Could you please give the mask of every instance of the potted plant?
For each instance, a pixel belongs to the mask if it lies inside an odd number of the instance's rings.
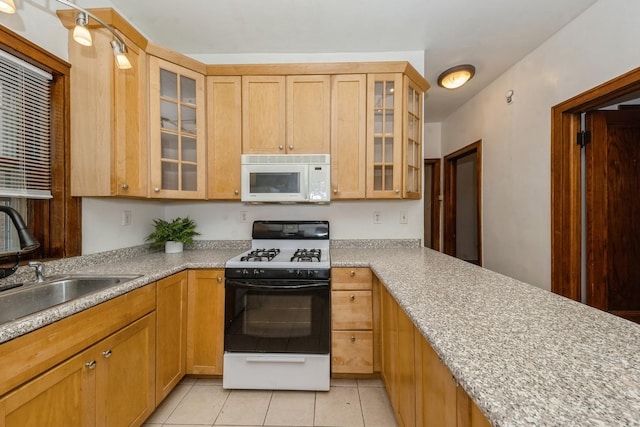
[[[178,217],[169,222],[161,219],[153,219],[155,230],[147,236],[145,240],[151,242],[150,247],[156,249],[165,246],[165,253],[178,253],[183,251],[184,244],[193,244],[193,237],[200,234],[195,229],[197,225],[196,222],[188,217],[182,218]]]

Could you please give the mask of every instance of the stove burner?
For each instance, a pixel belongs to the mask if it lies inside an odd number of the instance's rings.
[[[321,249],[297,249],[289,261],[294,262],[320,262],[321,254]]]
[[[272,260],[274,257],[280,253],[280,249],[274,248],[268,249],[255,249],[247,253],[246,255],[241,257],[239,261],[244,261],[253,262],[257,261],[261,262],[263,261],[267,262]]]

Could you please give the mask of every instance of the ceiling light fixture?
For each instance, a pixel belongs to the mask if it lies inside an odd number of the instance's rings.
[[[76,25],[73,31],[73,37],[75,41],[81,45],[86,46],[92,46],[92,38],[90,33],[87,27],[88,21],[88,15],[83,12],[79,12],[76,16]]]
[[[441,73],[437,81],[438,85],[447,89],[455,89],[460,87],[463,85],[473,77],[475,73],[475,67],[469,64],[465,64],[450,68]]]
[[[115,59],[116,66],[120,69],[130,69],[132,66],[126,55],[127,51],[128,51],[124,39],[109,25],[92,13],[66,0],[56,0],[56,1],[79,11],[78,15],[76,17],[76,26],[73,33],[74,40],[80,44],[86,46],[90,46],[92,43],[90,33],[86,27],[89,21],[89,17],[96,21],[113,34],[114,38],[111,42]],[[77,30],[79,35],[83,33],[83,28],[87,35],[76,37],[76,32]],[[5,0],[0,0],[0,2],[7,1]]]
[[[0,0],[0,12],[3,12],[9,14],[13,14],[17,11],[16,10],[15,4],[13,0]]]

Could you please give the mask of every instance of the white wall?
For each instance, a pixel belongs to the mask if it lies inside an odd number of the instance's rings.
[[[640,15],[640,3],[621,0],[600,0],[589,9],[509,70],[442,123],[442,154],[446,155],[479,139],[483,141],[483,184],[482,193],[484,265],[488,268],[547,289],[550,285],[550,112],[552,106],[628,71],[638,66],[640,29],[636,21]],[[513,103],[508,105],[503,94],[510,89],[514,90]]]

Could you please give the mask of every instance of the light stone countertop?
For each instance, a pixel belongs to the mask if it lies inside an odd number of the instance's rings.
[[[425,248],[336,248],[331,246],[332,267],[370,267],[403,308],[470,396],[495,426],[640,426],[640,326],[524,283]],[[69,273],[142,274],[141,278],[0,326],[0,343],[182,270],[193,268],[223,268],[225,261],[243,251],[237,248],[190,250],[177,254],[151,253],[119,257],[116,262],[80,263]]]

